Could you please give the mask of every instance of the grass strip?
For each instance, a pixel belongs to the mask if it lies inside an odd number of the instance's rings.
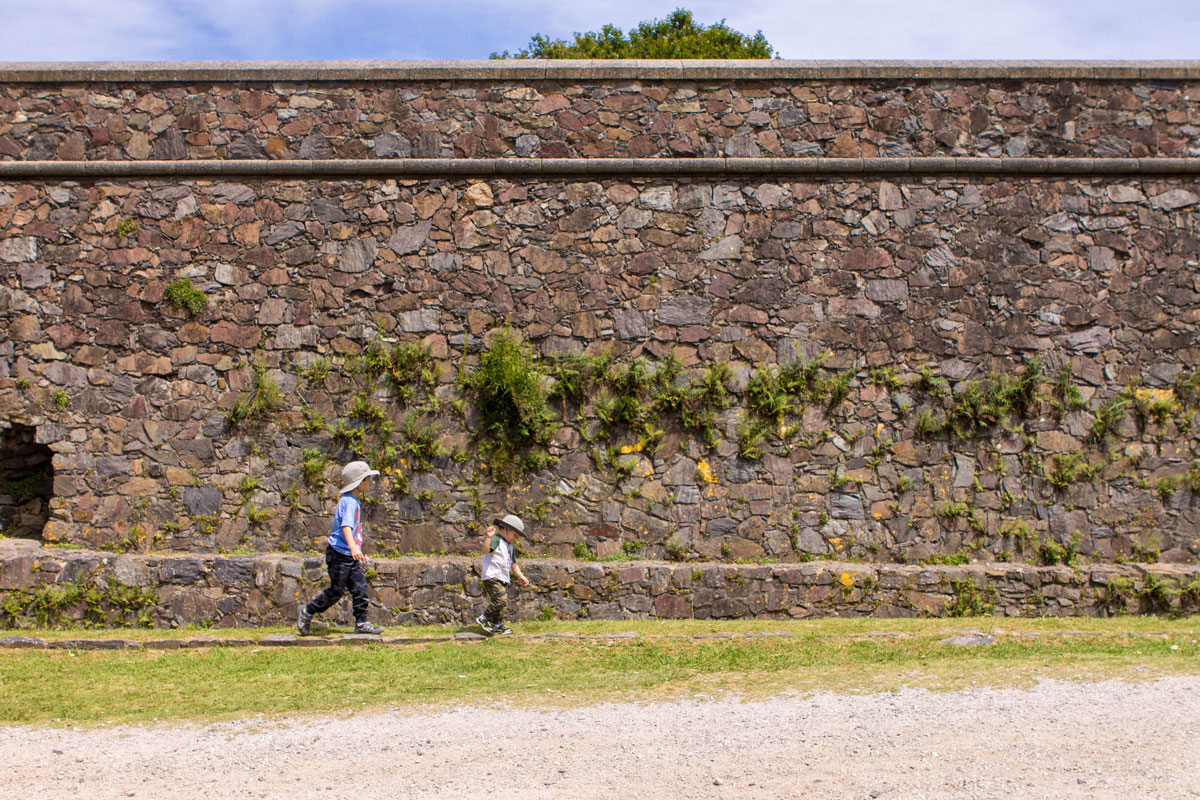
[[[668,636],[701,636],[718,634],[781,633],[840,636],[896,633],[926,635],[970,630],[986,633],[1032,633],[1069,632],[1110,634],[1117,631],[1146,634],[1165,633],[1200,633],[1200,616],[1173,619],[1151,616],[1122,616],[1106,618],[1080,617],[1040,617],[1018,618],[980,617],[950,618],[814,618],[802,620],[561,620],[514,622],[516,635],[583,635],[594,636],[632,632],[641,637]],[[212,638],[258,641],[269,635],[296,634],[295,626],[240,628],[187,627],[166,629],[126,628],[66,628],[0,629],[0,636],[32,636],[48,641],[83,639],[124,639],[137,641]],[[450,636],[459,632],[480,632],[475,625],[450,624],[438,625],[386,627],[385,636],[427,638]],[[314,635],[345,635],[352,632],[350,624],[339,626],[319,618],[313,625]]]
[[[477,644],[440,643],[402,647],[304,648],[251,647],[137,651],[0,650],[0,723],[85,725],[339,713],[366,708],[448,707],[463,704],[508,704],[557,707],[612,701],[724,696],[755,698],[783,692],[878,692],[916,686],[936,691],[978,686],[1026,686],[1042,678],[1092,680],[1200,673],[1200,648],[1196,620],[1112,619],[1108,620],[1047,620],[997,621],[989,627],[1003,629],[994,645],[960,649],[943,643],[949,636],[972,628],[936,620],[822,620],[813,625],[776,623],[771,628],[741,623],[615,623],[611,628],[637,631],[639,638],[607,640],[496,638]],[[604,633],[609,623],[541,623],[528,633]],[[696,639],[667,637],[719,633],[746,633],[754,630],[785,630],[796,635]],[[904,636],[876,636],[887,629]]]

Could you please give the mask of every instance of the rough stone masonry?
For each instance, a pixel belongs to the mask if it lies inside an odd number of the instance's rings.
[[[315,549],[325,527],[338,464],[358,454],[388,465],[367,535],[377,555],[465,554],[479,549],[478,526],[503,507],[531,521],[528,556],[757,562],[773,574],[792,562],[833,560],[878,566],[973,562],[1031,564],[1195,563],[1200,549],[1196,424],[1199,313],[1195,65],[817,66],[784,62],[768,66],[672,65],[444,66],[255,67],[14,66],[0,71],[0,427],[0,521],[7,535],[121,553],[190,551],[200,558]],[[606,422],[622,389],[601,381],[584,398],[551,401],[555,429],[538,466],[497,481],[472,391],[464,384],[504,325],[531,345],[544,388],[565,354],[611,355],[614,373],[679,361],[678,389],[716,366],[727,371],[709,442],[674,411],[652,433]],[[364,369],[368,355],[411,343],[425,348],[424,370],[406,387]],[[779,368],[816,363],[811,395],[767,395]],[[277,390],[276,407],[235,425],[236,413]],[[1038,369],[1019,399],[1011,390],[1032,362]],[[178,295],[185,279],[198,307]]]

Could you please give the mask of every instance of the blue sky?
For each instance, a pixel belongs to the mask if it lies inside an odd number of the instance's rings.
[[[784,59],[1200,59],[1200,0],[1001,0],[987,3],[972,0],[749,0],[687,2],[650,0],[492,0],[483,3],[464,0],[145,0],[0,0],[0,61],[479,59],[494,51],[520,49],[534,32],[559,38],[612,23],[626,30],[643,20],[664,17],[681,4],[695,12],[699,21],[707,25],[724,18],[729,26],[751,35],[760,29]]]

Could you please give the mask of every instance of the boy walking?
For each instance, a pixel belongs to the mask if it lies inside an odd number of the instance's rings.
[[[486,529],[486,552],[483,558],[481,574],[483,591],[488,600],[488,605],[484,613],[475,620],[488,634],[512,634],[512,629],[504,625],[503,618],[507,605],[507,594],[510,581],[510,572],[520,580],[523,586],[528,586],[529,582],[515,562],[515,549],[514,544],[516,536],[524,532],[524,523],[519,517],[510,514],[498,519]]]
[[[384,629],[367,621],[368,605],[368,587],[362,564],[368,560],[362,549],[362,508],[357,493],[365,492],[369,487],[371,477],[381,474],[362,461],[352,461],[342,469],[342,487],[325,553],[325,558],[330,585],[310,603],[299,608],[297,624],[300,634],[308,635],[313,616],[332,607],[348,590],[351,596],[353,613],[356,620],[354,632],[358,634],[380,635]]]

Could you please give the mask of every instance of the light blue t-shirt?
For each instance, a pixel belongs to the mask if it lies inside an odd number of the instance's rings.
[[[342,531],[343,526],[351,528],[355,542],[361,550],[362,540],[362,534],[361,503],[352,493],[346,493],[341,496],[334,516],[332,532],[327,543],[341,554],[349,556],[352,554]]]

